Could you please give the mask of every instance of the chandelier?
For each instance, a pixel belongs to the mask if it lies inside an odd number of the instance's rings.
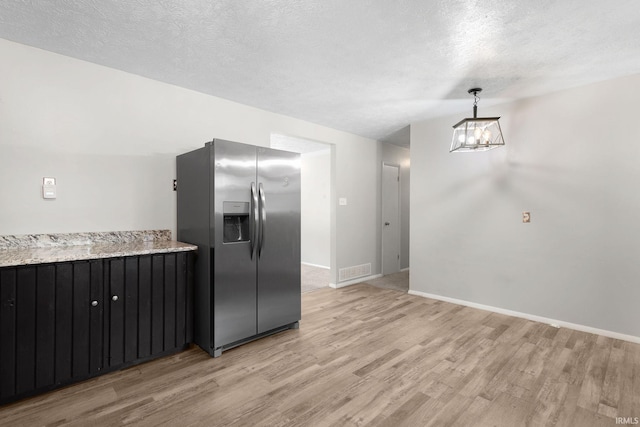
[[[453,126],[454,130],[453,135],[450,152],[469,152],[486,151],[505,144],[499,122],[499,117],[477,117],[477,104],[479,100],[478,93],[483,90],[480,88],[473,88],[468,90],[468,94],[473,94],[474,98],[473,111],[473,118],[465,118]]]

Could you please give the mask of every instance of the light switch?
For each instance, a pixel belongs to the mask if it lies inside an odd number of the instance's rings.
[[[339,198],[339,205],[342,206],[346,206],[347,204],[347,198]]]
[[[44,177],[43,180],[42,190],[42,194],[44,199],[55,199],[57,194],[56,193],[56,182],[55,178],[49,177]]]

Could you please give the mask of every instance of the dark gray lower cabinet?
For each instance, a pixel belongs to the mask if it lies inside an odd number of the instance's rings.
[[[173,253],[0,268],[0,404],[4,403],[182,350],[192,342],[192,320],[193,252],[177,252]]]

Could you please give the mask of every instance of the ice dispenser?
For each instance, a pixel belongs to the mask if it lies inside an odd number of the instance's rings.
[[[249,241],[250,239],[249,216],[249,202],[229,202],[225,201],[223,204],[223,220],[224,224],[223,239],[223,243],[229,243]]]

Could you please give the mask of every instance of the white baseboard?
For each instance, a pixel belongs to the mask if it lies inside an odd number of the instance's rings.
[[[336,289],[352,285],[363,282],[368,280],[372,280],[377,278],[382,277],[382,274],[377,274],[346,281],[340,282],[336,284],[335,283],[331,283],[328,285],[332,288]]]
[[[305,262],[301,262],[301,264],[313,267],[325,269],[330,269],[330,267],[328,266],[326,266],[315,264]]]
[[[404,268],[399,271],[403,272],[408,271],[411,269],[408,267],[406,268]]]
[[[640,343],[640,337],[633,336],[586,326],[549,318],[510,310],[457,299],[418,291],[413,290],[409,290],[408,294],[422,297],[429,298],[466,306],[482,310],[488,311],[538,322],[580,331],[604,336],[612,338],[636,343]]]

